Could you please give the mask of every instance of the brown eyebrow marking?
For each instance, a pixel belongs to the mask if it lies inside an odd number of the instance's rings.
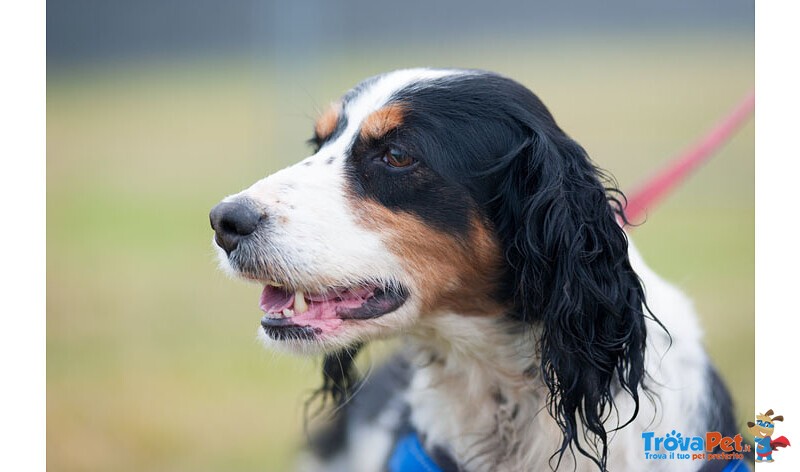
[[[341,103],[333,103],[320,115],[315,124],[314,130],[317,138],[324,140],[330,137],[334,131],[339,120],[339,116],[341,109]]]
[[[391,131],[402,125],[405,112],[405,108],[402,104],[394,103],[383,107],[370,114],[362,123],[360,133],[362,139],[376,139],[384,136]]]

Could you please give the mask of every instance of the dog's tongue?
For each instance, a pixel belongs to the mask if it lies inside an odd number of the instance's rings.
[[[290,293],[273,286],[266,285],[262,292],[260,300],[260,307],[263,312],[280,312],[292,305],[294,298],[294,293]]]

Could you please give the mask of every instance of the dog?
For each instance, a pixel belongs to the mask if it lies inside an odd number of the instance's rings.
[[[760,414],[756,416],[756,422],[747,422],[748,430],[754,437],[754,440],[757,445],[756,453],[757,457],[756,462],[775,462],[771,455],[780,448],[790,446],[790,442],[785,436],[781,436],[775,439],[771,437],[774,431],[775,423],[778,421],[783,422],[784,418],[782,415],[773,416],[775,412],[770,408],[766,413]]]
[[[437,470],[488,471],[593,470],[722,470],[719,461],[646,461],[642,453],[642,432],[661,428],[699,436],[710,430],[736,435],[731,398],[703,348],[701,331],[690,299],[648,268],[626,234],[623,196],[616,185],[558,125],[541,100],[523,85],[493,72],[454,69],[409,69],[382,74],[361,82],[321,114],[314,127],[312,155],[222,200],[209,214],[222,269],[263,286],[259,303],[264,314],[257,335],[269,349],[324,356],[322,392],[336,403],[336,420],[312,439],[309,471]],[[352,360],[366,342],[396,336],[405,340],[399,353],[365,379],[357,378]],[[412,455],[421,457],[416,469],[402,466]]]

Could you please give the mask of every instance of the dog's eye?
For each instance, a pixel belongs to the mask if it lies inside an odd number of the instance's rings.
[[[405,168],[410,166],[416,162],[416,160],[404,152],[396,148],[389,148],[383,156],[382,161],[391,167],[398,168]]]

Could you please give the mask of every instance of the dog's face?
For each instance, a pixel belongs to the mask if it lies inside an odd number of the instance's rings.
[[[612,381],[638,404],[638,386],[644,375],[644,292],[628,258],[627,238],[617,221],[621,206],[583,149],[557,126],[549,111],[531,91],[509,79],[482,71],[411,69],[367,79],[345,95],[317,120],[313,141],[317,147],[315,154],[224,199],[210,214],[221,263],[230,273],[263,284],[260,304],[264,314],[260,336],[268,345],[300,351],[325,351],[339,369],[339,380],[348,376],[340,360],[361,342],[411,329],[434,330],[437,338],[458,337],[456,326],[423,322],[448,312],[471,317],[495,317],[499,323],[481,323],[497,333],[535,340],[540,378],[550,390],[550,408],[564,432],[561,454],[573,444],[584,454],[590,455],[577,440],[578,420],[605,445],[604,419],[612,399]],[[528,328],[536,326],[536,337],[525,336]],[[605,462],[605,447],[596,462]]]
[[[769,410],[764,414],[760,414],[756,416],[756,423],[748,422],[747,424],[749,432],[755,437],[758,438],[768,437],[772,435],[774,431],[774,425],[775,421],[783,421],[783,416],[780,415],[772,417],[773,411]]]
[[[377,336],[384,336],[410,326],[420,317],[446,312],[488,316],[500,314],[503,302],[496,289],[503,267],[500,245],[476,189],[483,186],[474,175],[479,160],[509,151],[505,149],[484,149],[489,142],[473,143],[481,138],[480,108],[492,105],[488,97],[465,108],[457,103],[472,94],[478,99],[487,76],[475,72],[434,70],[404,70],[369,79],[357,86],[331,107],[316,121],[313,140],[317,148],[313,155],[258,182],[242,192],[225,198],[212,212],[211,221],[216,232],[215,243],[223,266],[231,273],[263,284],[260,305],[264,312],[262,337],[270,344],[304,348],[318,346],[326,349]]]

